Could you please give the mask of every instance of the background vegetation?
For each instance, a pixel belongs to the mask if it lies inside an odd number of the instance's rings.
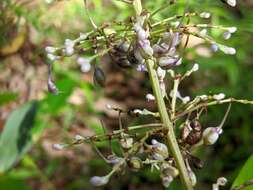
[[[54,189],[71,190],[92,189],[89,183],[90,176],[104,174],[108,169],[104,162],[96,155],[90,146],[84,145],[58,152],[51,149],[51,144],[63,141],[69,141],[76,133],[85,136],[97,133],[103,133],[100,120],[102,120],[108,131],[118,126],[117,115],[105,109],[107,103],[115,104],[125,108],[132,108],[153,107],[145,101],[144,96],[150,87],[143,74],[130,74],[134,71],[121,69],[116,64],[103,64],[107,77],[106,89],[102,91],[94,88],[91,74],[82,74],[74,59],[69,58],[53,66],[57,80],[57,85],[62,92],[59,96],[48,95],[46,82],[47,78],[47,68],[44,47],[48,45],[58,46],[63,44],[65,38],[76,38],[80,32],[89,31],[91,27],[85,14],[83,0],[55,1],[51,0],[2,0],[0,4],[0,189],[7,190],[25,190],[32,189],[43,190]],[[236,56],[228,56],[221,53],[212,53],[209,46],[201,41],[191,38],[190,47],[197,47],[196,51],[189,47],[183,67],[188,68],[187,64],[194,61],[200,64],[200,70],[181,90],[183,94],[191,95],[223,92],[228,96],[253,100],[253,79],[252,75],[253,63],[253,5],[252,1],[240,0],[236,8],[232,8],[218,0],[196,0],[190,2],[190,11],[207,11],[212,13],[211,22],[227,26],[236,26],[239,30],[226,44],[234,47],[238,50]],[[253,151],[253,124],[252,120],[253,112],[253,106],[233,105],[232,110],[226,125],[224,134],[215,146],[198,152],[199,156],[205,161],[205,168],[196,172],[200,182],[196,189],[211,189],[211,185],[217,177],[224,176],[228,178],[230,184],[223,189],[228,189],[238,175],[242,167]],[[150,172],[148,168],[145,172],[139,173],[128,172],[124,175],[115,177],[105,189],[163,189],[156,172]],[[92,15],[96,23],[101,24],[107,21],[116,20],[123,20],[133,13],[131,8],[125,4],[115,0],[92,0],[89,4]],[[225,107],[221,106],[208,112],[203,123],[209,126],[214,126],[220,121],[225,111]],[[168,8],[156,15],[156,19],[164,18],[174,14],[179,14],[183,12],[184,0],[178,0],[179,4]],[[239,184],[253,177],[253,159],[252,156],[235,183]],[[164,5],[165,0],[143,1],[148,9],[155,10]],[[137,118],[123,118],[125,125],[138,122]],[[212,34],[222,42],[222,34],[213,29]],[[176,180],[169,189],[181,189]],[[102,151],[109,152],[105,147],[106,143],[100,143]],[[103,63],[108,63],[106,56]]]

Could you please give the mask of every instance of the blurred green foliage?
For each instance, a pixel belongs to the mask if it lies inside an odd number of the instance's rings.
[[[191,55],[185,62],[185,68],[194,61],[200,63],[201,69],[198,76],[194,76],[192,81],[186,84],[182,91],[191,95],[221,92],[237,98],[252,99],[253,89],[252,71],[253,65],[252,59],[253,55],[252,45],[253,41],[253,8],[242,1],[236,8],[227,7],[219,1],[207,0],[195,0],[190,2],[189,11],[207,11],[213,14],[211,20],[212,24],[220,24],[226,26],[236,26],[238,31],[226,44],[236,48],[238,53],[234,56],[228,56],[219,52],[210,57],[204,57],[190,48],[186,51]],[[87,117],[91,115],[100,115],[94,106],[94,102],[104,94],[95,92],[92,84],[80,80],[81,76],[80,71],[72,65],[73,59],[65,60],[64,66],[56,64],[54,68],[57,80],[57,85],[62,92],[56,97],[48,93],[39,103],[39,107],[37,111],[36,123],[32,129],[32,139],[36,145],[34,149],[40,150],[40,145],[36,143],[40,138],[44,130],[53,127],[58,124],[52,118],[61,118],[62,130],[68,131],[77,114],[84,114],[82,122],[89,126],[98,133],[102,133],[100,123]],[[197,189],[209,188],[218,176],[226,176],[231,184],[238,174],[243,164],[253,152],[252,142],[253,138],[253,124],[252,119],[253,107],[241,105],[233,105],[231,114],[226,124],[225,132],[218,144],[207,150],[200,150],[196,153],[206,162],[204,169],[200,171],[196,171],[198,178],[201,182]],[[11,6],[12,11],[19,17],[24,17],[37,31],[35,41],[38,51],[33,54],[39,56],[45,47],[40,43],[47,40],[52,45],[62,44],[64,39],[78,36],[78,32],[89,31],[91,27],[84,12],[83,1],[78,0],[60,2],[63,7],[57,11],[50,11],[50,6],[56,6],[57,2],[48,5],[43,3],[31,10],[21,5]],[[62,164],[69,165],[63,159],[57,160],[49,159],[48,163],[42,171],[36,164],[42,159],[43,153],[39,157],[29,152],[17,166],[4,174],[0,175],[0,189],[13,190],[19,189],[23,190],[30,189],[25,181],[36,178],[49,185],[49,189],[54,189],[48,178],[58,178],[54,174]],[[93,0],[91,6],[91,15],[97,24],[101,24],[106,21],[117,20],[123,20],[133,13],[130,7],[118,1],[107,2],[99,0]],[[122,189],[127,188],[129,181],[139,187],[146,188],[150,185],[159,183],[159,178],[156,173],[152,173],[148,170],[140,174],[129,173],[119,180],[114,180],[108,189]],[[92,169],[88,176],[81,172],[73,175],[78,177],[70,180],[64,189],[68,190],[83,189],[90,189],[88,182],[90,176],[101,173],[108,169],[103,161],[95,159],[88,162],[88,166]],[[179,0],[177,4],[165,9],[153,18],[157,20],[176,14],[183,14],[185,4],[183,0]],[[216,125],[223,116],[225,107],[208,110],[208,115],[202,122],[211,126]],[[68,103],[68,99],[76,88],[80,88],[87,101],[87,107],[79,107]],[[0,106],[4,106],[16,100],[23,95],[11,90],[4,92],[0,92]],[[252,167],[252,159],[250,159],[233,185],[237,185],[249,178],[247,170]],[[152,11],[164,6],[165,0],[157,0],[155,1],[145,1],[145,6]],[[11,146],[18,141],[14,135],[9,139],[12,143],[0,144],[0,159],[3,155],[5,145]],[[1,37],[6,35],[7,26],[1,21],[0,33],[1,39],[0,44],[9,40]],[[22,123],[19,119],[14,118],[12,113],[8,119],[12,121],[11,127],[18,129]],[[219,41],[223,43],[222,34],[216,30],[211,30],[212,35]],[[169,189],[173,190],[180,189],[176,180]],[[23,108],[19,108],[14,112],[21,117]],[[0,139],[1,142],[9,124],[7,123]],[[11,164],[17,163],[16,157],[12,157]],[[0,166],[5,165],[4,161],[0,160]],[[0,16],[3,21],[3,12],[0,12]],[[85,157],[85,155],[74,155],[78,157]],[[9,168],[10,164],[4,166]],[[155,188],[163,188],[159,186]]]

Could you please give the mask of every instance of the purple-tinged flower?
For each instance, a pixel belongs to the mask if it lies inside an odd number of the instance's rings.
[[[224,32],[223,36],[225,40],[227,40],[231,38],[231,33],[229,31],[225,31],[227,32]]]
[[[178,32],[174,33],[172,38],[172,42],[171,46],[174,47],[178,45],[179,45],[181,39],[180,38],[180,34],[181,33]]]
[[[218,45],[214,43],[212,44],[211,45],[211,49],[213,52],[217,52],[219,49]]]
[[[146,72],[147,70],[146,65],[144,64],[139,64],[136,69],[137,71],[142,72]]]
[[[53,94],[56,95],[60,94],[59,93],[59,91],[57,87],[50,76],[49,75],[47,83],[48,87],[48,91]]]
[[[105,185],[109,182],[109,176],[94,176],[90,179],[90,183],[94,186],[97,187]]]
[[[221,128],[217,127],[208,127],[210,128],[206,128],[203,132],[203,140],[205,145],[213,145],[218,139],[220,134],[222,134],[223,130]]]

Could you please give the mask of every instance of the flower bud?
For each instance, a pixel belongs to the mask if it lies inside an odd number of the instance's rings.
[[[52,147],[54,150],[63,150],[65,146],[64,144],[53,144]]]
[[[218,48],[217,44],[213,43],[212,45],[211,43],[211,49],[213,52],[217,52],[219,50],[219,46]]]
[[[119,163],[123,158],[118,157],[114,155],[109,155],[107,158],[107,163],[114,165]]]
[[[210,18],[211,14],[212,13],[207,12],[203,12],[201,13],[200,14],[201,19],[202,18],[207,18],[205,19]]]
[[[236,5],[236,0],[227,0],[227,4],[233,7],[237,6]]]
[[[172,42],[171,46],[173,47],[177,46],[180,42],[180,34],[181,33],[178,32],[174,33],[172,38]]]
[[[108,183],[109,181],[109,176],[93,176],[90,180],[90,182],[93,186],[97,187],[102,186]]]
[[[221,177],[217,179],[217,184],[221,186],[225,186],[227,182],[227,179],[225,177]]]
[[[123,148],[128,149],[132,147],[133,143],[133,138],[127,137],[122,137],[124,138],[120,139],[120,143]]]
[[[136,70],[140,72],[144,72],[147,71],[146,65],[144,64],[139,64],[136,69]]]
[[[195,186],[197,182],[197,179],[195,173],[193,171],[189,171],[189,175],[192,186]]]
[[[128,160],[128,165],[130,168],[131,169],[134,171],[139,171],[142,167],[143,166],[142,161],[140,158],[136,157],[131,157],[129,161]]]
[[[74,48],[72,47],[66,47],[65,51],[64,52],[66,56],[72,56],[74,53]]]
[[[174,167],[167,163],[163,163],[160,168],[164,176],[172,176],[173,178],[179,175],[179,173],[178,169]]]
[[[225,94],[224,93],[221,93],[213,95],[213,97],[214,99],[219,101],[220,100],[224,99],[225,98]]]
[[[55,84],[51,78],[52,77],[48,77],[48,82],[47,83],[48,87],[48,91],[53,94],[56,95],[60,94],[59,93],[58,89]]]
[[[220,134],[222,133],[222,129],[215,127],[208,127],[210,128],[206,128],[203,133],[203,140],[205,145],[213,145],[218,139]]]
[[[220,45],[219,47],[221,51],[223,51],[225,54],[232,55],[236,54],[236,49],[232,47],[228,47],[223,45]]]
[[[54,62],[52,61],[56,61],[60,59],[60,56],[52,55],[54,54],[47,54],[47,58],[51,61]]]
[[[84,73],[86,73],[90,71],[91,69],[91,64],[89,63],[85,63],[87,64],[82,64],[81,67],[81,71]]]
[[[235,33],[237,31],[237,27],[230,27],[226,29],[231,33]]]
[[[232,34],[228,31],[227,31],[225,32],[224,32],[223,36],[225,40],[226,40],[230,39],[231,35]]]
[[[147,100],[150,101],[154,101],[155,99],[155,97],[151,94],[147,94],[146,97]]]
[[[45,46],[45,50],[47,54],[52,54],[56,52],[57,48],[51,46],[47,46],[46,48]]]
[[[197,157],[196,157],[192,155],[191,154],[190,160],[194,168],[198,169],[202,169],[204,165],[204,162]]]
[[[167,146],[165,144],[161,143],[154,139],[150,142],[152,143],[151,148],[152,146],[152,157],[156,160],[162,160],[166,159],[169,155]]]
[[[195,63],[192,69],[193,72],[195,72],[199,70],[199,64]]]

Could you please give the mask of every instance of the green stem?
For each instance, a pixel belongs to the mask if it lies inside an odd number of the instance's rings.
[[[171,121],[167,112],[166,106],[160,90],[159,81],[156,72],[154,68],[154,61],[150,59],[146,61],[146,62],[149,74],[149,75],[152,85],[154,95],[155,95],[158,108],[163,125],[168,128],[168,132],[167,137],[169,147],[173,156],[175,160],[180,173],[181,180],[183,184],[187,190],[193,190],[189,176],[181,153],[179,148],[173,128],[173,125]]]

